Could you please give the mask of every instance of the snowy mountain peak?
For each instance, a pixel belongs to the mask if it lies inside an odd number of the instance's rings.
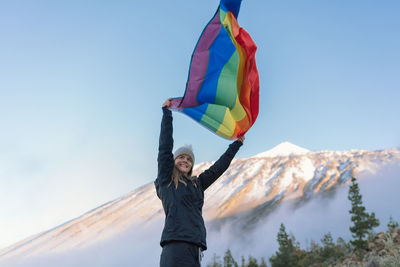
[[[267,151],[258,154],[253,157],[269,157],[284,156],[288,156],[292,154],[298,155],[301,154],[305,154],[309,152],[310,152],[310,150],[300,147],[289,142],[284,142],[279,144],[273,148]]]

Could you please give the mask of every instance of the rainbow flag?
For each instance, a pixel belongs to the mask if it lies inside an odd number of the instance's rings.
[[[182,112],[225,139],[234,139],[246,133],[254,123],[258,115],[259,103],[259,79],[255,59],[256,46],[248,33],[238,25],[237,18],[242,0],[222,0],[215,14],[203,31],[192,55],[186,89],[183,97],[173,99],[171,109]]]

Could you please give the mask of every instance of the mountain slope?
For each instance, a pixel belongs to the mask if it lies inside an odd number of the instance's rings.
[[[271,150],[246,159],[234,159],[229,169],[206,192],[206,198],[203,210],[205,220],[209,228],[228,220],[236,223],[244,229],[252,223],[265,219],[269,213],[264,211],[279,206],[282,201],[305,200],[310,199],[319,194],[341,186],[347,183],[352,176],[358,176],[364,172],[377,172],[383,165],[392,163],[400,164],[400,149],[394,149],[375,151],[325,151],[313,152],[303,149],[295,149],[299,153],[286,153],[288,145],[283,145],[285,153],[279,153],[279,145]],[[77,218],[46,232],[30,237],[0,251],[0,260],[14,257],[19,258],[57,252],[63,252],[73,249],[82,249],[122,233],[130,229],[138,231],[155,222],[161,223],[164,217],[161,204],[156,196],[153,183],[149,183],[120,198],[96,208]],[[199,174],[210,166],[213,162],[204,162],[195,166],[194,175]],[[292,149],[295,145],[289,145]]]

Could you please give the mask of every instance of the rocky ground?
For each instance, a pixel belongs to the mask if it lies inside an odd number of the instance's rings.
[[[336,262],[325,266],[334,267],[400,267],[400,229],[394,229],[389,233],[384,233],[382,232],[375,235],[369,242],[369,250],[362,253],[361,259],[357,252],[353,252],[343,258],[340,262]]]

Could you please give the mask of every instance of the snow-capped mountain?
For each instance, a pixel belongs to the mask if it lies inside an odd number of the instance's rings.
[[[305,201],[331,189],[338,188],[348,183],[352,175],[357,177],[363,173],[375,173],[383,166],[389,164],[400,164],[400,149],[390,149],[378,151],[364,151],[360,150],[342,151],[311,151],[286,142],[267,151],[246,159],[234,159],[229,169],[207,190],[203,213],[208,228],[212,228],[227,222],[233,223],[240,229],[249,229],[258,222],[267,219],[271,211],[286,201]],[[30,237],[0,251],[0,262],[5,259],[16,258],[28,258],[32,256],[83,249],[128,231],[150,231],[146,227],[155,223],[160,227],[159,231],[151,234],[160,236],[164,216],[160,200],[157,198],[153,183],[149,183],[120,198],[107,203],[86,213],[79,217],[47,231]],[[198,174],[210,167],[214,162],[205,162],[195,165],[194,175]]]
[[[280,144],[269,150],[256,155],[253,157],[276,157],[280,156],[299,155],[306,154],[311,151],[310,150],[300,147],[289,142],[284,142]]]

